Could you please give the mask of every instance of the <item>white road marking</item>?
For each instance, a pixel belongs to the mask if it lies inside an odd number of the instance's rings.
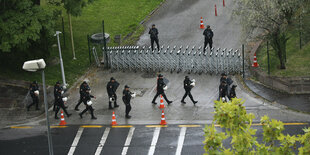
[[[149,150],[148,155],[153,155],[155,151],[156,146],[159,136],[160,130],[161,128],[160,127],[156,127],[154,133],[151,145]]]
[[[179,137],[178,142],[176,153],[176,155],[181,155],[183,145],[185,137],[187,127],[186,129],[186,127],[182,127],[180,133]]]
[[[131,138],[132,139],[135,128],[133,127],[131,127],[128,134],[127,138],[125,142],[124,147],[122,151],[122,155],[126,155],[128,150],[128,148],[131,142]]]
[[[95,153],[95,155],[100,155],[102,150],[107,138],[110,131],[110,129],[111,128],[107,127],[104,132],[104,133],[102,137]]]
[[[83,132],[84,128],[80,127],[79,130],[78,130],[74,140],[73,141],[73,142],[70,149],[68,153],[68,155],[73,155],[76,148],[78,144],[80,138]]]

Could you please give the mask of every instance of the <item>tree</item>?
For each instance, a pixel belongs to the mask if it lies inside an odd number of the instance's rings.
[[[204,144],[205,154],[229,155],[238,154],[282,154],[286,155],[293,154],[298,151],[300,155],[306,154],[310,154],[310,127],[302,130],[306,133],[302,135],[294,135],[290,136],[289,134],[285,135],[281,132],[284,130],[284,126],[283,122],[276,120],[272,119],[270,120],[268,116],[263,116],[260,121],[262,125],[263,133],[263,140],[260,144],[256,139],[256,129],[251,128],[253,119],[255,118],[254,114],[248,114],[244,106],[243,105],[244,101],[235,98],[227,103],[223,103],[222,101],[215,101],[215,109],[213,123],[210,125],[206,125],[204,130],[205,134],[205,139]],[[217,132],[214,123],[216,122],[226,132]],[[224,140],[230,142],[232,148],[226,148],[222,145]],[[298,143],[301,146],[297,146]]]
[[[51,6],[43,6],[37,5],[37,1],[29,0],[21,0],[23,1],[15,0],[0,0],[0,51],[4,52],[19,51],[24,51],[32,45],[42,39],[42,36],[47,36],[53,33],[53,29],[55,24],[55,17],[57,13],[55,7]]]
[[[72,49],[73,59],[76,59],[75,54],[74,44],[73,35],[72,26],[71,15],[75,16],[80,16],[82,13],[82,8],[86,6],[87,3],[90,3],[94,1],[92,0],[62,0],[63,3],[68,15],[69,27],[70,32],[71,42]]]
[[[292,17],[296,11],[300,8],[303,0],[236,0],[236,8],[233,12],[240,17],[241,22],[245,34],[253,34],[253,32],[258,32],[254,30],[261,30],[263,34],[263,37],[271,41],[271,45],[275,50],[280,61],[280,68],[285,70],[286,52],[286,43],[289,38],[286,33],[287,27],[292,21]]]

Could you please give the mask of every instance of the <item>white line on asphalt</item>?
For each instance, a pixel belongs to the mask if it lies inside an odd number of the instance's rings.
[[[83,132],[84,128],[80,127],[78,130],[76,135],[74,139],[70,149],[68,153],[68,155],[73,155],[78,143],[81,136]]]
[[[131,127],[128,134],[127,138],[125,142],[124,147],[122,151],[122,155],[126,155],[128,150],[128,148],[131,142],[131,138],[132,139],[135,128],[133,127]]]
[[[185,137],[187,127],[186,129],[186,127],[182,127],[180,133],[179,137],[178,142],[176,153],[176,155],[181,155],[183,145]]]
[[[110,129],[111,128],[107,127],[104,132],[104,133],[102,137],[95,153],[95,155],[100,155],[102,150],[107,138],[110,131]]]
[[[151,145],[149,150],[148,155],[153,155],[155,151],[156,146],[159,136],[160,130],[161,128],[160,127],[156,127],[154,133]]]

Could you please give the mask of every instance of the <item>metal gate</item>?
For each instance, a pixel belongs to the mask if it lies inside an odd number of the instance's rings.
[[[242,71],[242,58],[241,54],[237,48],[237,50],[229,49],[224,48],[224,49],[219,48],[215,49],[214,48],[210,49],[207,48],[204,53],[201,47],[196,48],[195,46],[191,47],[188,46],[184,47],[182,46],[178,47],[176,46],[172,47],[168,46],[166,47],[162,46],[159,50],[152,51],[151,47],[127,46],[120,47],[108,47],[108,53],[109,67],[113,70],[120,71],[118,70],[143,71],[152,72],[161,71],[180,72],[197,73],[202,74],[200,73],[218,74],[222,73],[233,74],[240,74]]]

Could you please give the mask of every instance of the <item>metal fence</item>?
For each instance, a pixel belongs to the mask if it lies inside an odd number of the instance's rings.
[[[200,73],[217,74],[223,73],[232,74],[240,74],[242,71],[242,56],[238,49],[237,50],[229,49],[224,48],[224,49],[219,48],[215,49],[214,48],[210,49],[207,48],[204,53],[201,47],[196,48],[195,46],[191,47],[188,46],[184,47],[182,46],[178,47],[176,46],[172,47],[168,46],[166,47],[162,46],[159,50],[152,51],[150,47],[128,46],[123,46],[121,47],[108,47],[108,57],[109,67],[114,71],[126,70],[135,71],[144,71],[148,72],[157,71],[184,72],[202,74]]]

